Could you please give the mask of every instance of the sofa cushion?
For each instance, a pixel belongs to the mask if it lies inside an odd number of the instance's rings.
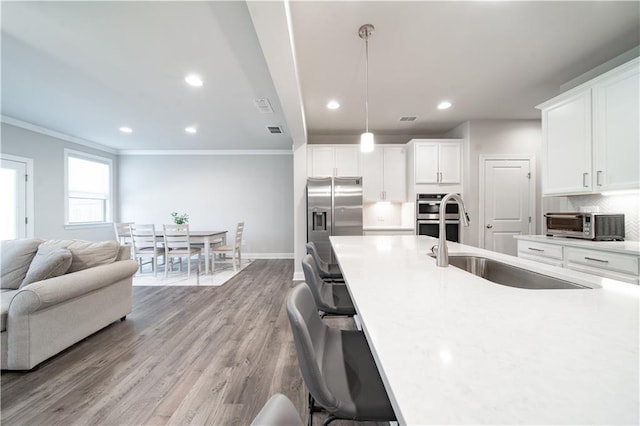
[[[48,240],[41,245],[48,248],[67,248],[71,251],[72,257],[72,262],[67,272],[68,273],[76,272],[85,269],[105,264],[113,263],[116,259],[118,254],[120,244],[116,241],[109,241],[95,242],[79,240]]]
[[[21,288],[31,283],[44,280],[65,274],[71,265],[72,261],[72,252],[66,248],[54,248],[41,245],[32,261],[25,278],[20,287]]]
[[[6,331],[8,312],[9,306],[14,296],[19,290],[8,290],[4,289],[0,294],[0,331]]]
[[[44,241],[39,239],[20,239],[16,240],[10,240],[2,241],[0,248],[1,252],[1,256],[0,268],[1,272],[0,283],[0,288],[5,289],[18,289],[25,277],[32,261],[38,249],[38,246]]]

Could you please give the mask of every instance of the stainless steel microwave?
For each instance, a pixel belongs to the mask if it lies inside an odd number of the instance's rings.
[[[620,240],[624,240],[625,232],[625,227],[624,214],[590,213],[568,212],[570,213],[548,213],[544,215],[546,219],[546,234],[549,236],[558,236],[569,237],[600,241]]]

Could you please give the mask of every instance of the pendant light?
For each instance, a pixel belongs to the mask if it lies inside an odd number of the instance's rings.
[[[365,132],[361,134],[361,152],[372,152],[374,149],[374,137],[373,133],[369,132],[369,118],[368,95],[369,90],[368,73],[369,64],[368,43],[369,38],[374,32],[374,26],[370,24],[365,24],[360,27],[358,33],[360,38],[362,38],[365,42],[365,82],[366,86],[365,99],[365,111],[366,115]]]

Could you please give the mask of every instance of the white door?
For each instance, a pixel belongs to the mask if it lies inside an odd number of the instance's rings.
[[[313,177],[330,177],[334,176],[335,167],[334,156],[334,149],[331,147],[310,147],[311,165],[311,169],[309,175]]]
[[[360,164],[360,145],[353,145],[349,146],[335,146],[335,164],[336,172],[335,176],[340,177],[353,177],[362,176]]]
[[[544,110],[542,114],[543,132],[543,194],[569,194],[590,192],[592,179],[591,172],[592,153],[591,148],[592,139],[591,98],[591,90],[587,89],[571,96]]]
[[[531,219],[533,215],[531,211],[530,198],[532,188],[530,170],[530,160],[492,160],[486,159],[484,163],[484,194],[480,194],[484,201],[484,248],[494,251],[517,256],[517,242],[513,236],[517,235],[525,235],[530,233]]]
[[[439,183],[461,183],[461,148],[463,146],[459,143],[441,143],[439,146],[439,170],[440,176]]]
[[[23,162],[4,159],[2,158],[0,172],[0,193],[2,193],[2,203],[0,203],[0,240],[23,238],[27,238],[27,217],[26,213],[27,193],[26,183],[27,169],[27,164]]]
[[[402,202],[406,202],[406,157],[405,148],[401,147],[385,147],[383,154],[384,159],[383,164],[384,190],[384,199],[387,201]]]
[[[607,79],[599,83],[595,90],[595,97],[594,111],[596,112],[594,124],[595,186],[597,191],[628,189],[637,188],[640,184],[640,127],[639,123],[640,111],[639,92],[640,94],[640,72],[637,66],[629,69],[625,72]]]
[[[415,183],[417,184],[438,183],[439,178],[438,161],[438,143],[416,143],[414,148],[415,150],[415,163],[414,167],[415,173]]]
[[[372,152],[362,153],[362,157],[363,197],[364,201],[375,202],[383,200],[383,154],[381,149],[375,149]]]

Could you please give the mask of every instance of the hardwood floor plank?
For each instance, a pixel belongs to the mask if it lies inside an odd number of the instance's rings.
[[[134,287],[134,309],[124,322],[114,323],[47,361],[31,372],[2,372],[0,380],[0,420],[3,425],[72,425],[132,425],[136,424],[161,425],[244,425],[249,424],[271,395],[280,392],[289,396],[306,422],[306,389],[301,378],[291,332],[285,309],[285,297],[292,286],[293,260],[257,260],[222,287]],[[320,424],[323,414],[315,414],[313,423]]]

